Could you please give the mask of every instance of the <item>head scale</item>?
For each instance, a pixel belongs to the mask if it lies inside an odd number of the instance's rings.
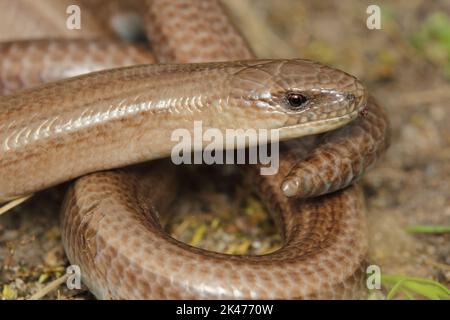
[[[356,118],[359,112],[365,107],[367,100],[367,94],[366,90],[360,81],[354,77],[344,72],[309,60],[294,59],[292,60],[264,60],[254,61],[233,75],[231,86],[231,96],[241,100],[245,107],[243,112],[259,118],[254,121],[266,121],[265,125],[261,123],[257,126],[271,126],[275,128],[279,128],[282,139],[323,132],[337,128]]]

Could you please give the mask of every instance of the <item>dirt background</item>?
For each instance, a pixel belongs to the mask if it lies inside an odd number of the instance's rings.
[[[392,144],[387,153],[365,177],[362,182],[365,191],[370,234],[370,254],[372,263],[380,265],[383,273],[422,277],[436,280],[448,287],[450,282],[450,143],[450,1],[365,1],[229,0],[224,2],[237,26],[242,30],[259,57],[303,57],[323,62],[342,69],[362,79],[372,93],[389,111],[392,129]],[[190,201],[179,201],[174,211],[178,213],[166,227],[177,238],[190,244],[221,252],[262,254],[275,250],[281,243],[266,211],[257,198],[238,175],[232,174],[225,179],[220,177],[196,179],[196,172],[189,172],[192,183]],[[0,217],[0,299],[23,299],[40,290],[53,280],[61,276],[68,264],[60,241],[59,218],[60,192],[46,191]],[[93,298],[86,290],[69,291],[62,286],[52,291],[46,298],[73,299]],[[381,30],[369,30],[366,26],[368,4],[378,4],[381,8]],[[440,233],[410,233],[407,229],[418,225],[438,225],[447,230]]]

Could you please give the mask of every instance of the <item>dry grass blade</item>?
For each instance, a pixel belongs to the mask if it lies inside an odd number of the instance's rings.
[[[68,280],[69,274],[66,274],[53,281],[43,288],[30,297],[29,300],[38,300],[42,298],[54,290],[62,284]]]
[[[430,104],[447,101],[450,97],[450,86],[441,86],[441,87],[420,91],[400,93],[395,96],[396,106],[407,107]]]
[[[33,194],[26,196],[15,199],[0,207],[0,215],[1,215],[19,205],[33,196]]]

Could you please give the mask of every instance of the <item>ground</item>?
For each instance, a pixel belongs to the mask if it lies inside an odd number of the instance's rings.
[[[446,1],[352,1],[298,1],[294,0],[272,1],[230,0],[225,3],[238,27],[243,31],[259,57],[302,57],[320,61],[342,69],[362,79],[372,93],[388,110],[392,128],[392,144],[387,153],[363,179],[370,233],[370,251],[371,263],[381,266],[383,273],[434,279],[448,288],[450,280],[450,115],[448,102],[450,98],[450,3]],[[235,183],[240,177],[232,175],[230,179],[203,179],[194,183],[195,197],[188,202],[178,202],[176,213],[166,227],[175,237],[190,244],[222,252],[262,254],[276,249],[280,244],[280,239],[266,211],[257,198],[245,184]],[[39,195],[0,217],[0,297],[7,299],[23,299],[38,291],[63,273],[67,262],[60,239],[59,212],[60,192],[52,190]],[[378,4],[381,8],[381,30],[369,30],[366,26],[368,4]],[[68,291],[61,286],[50,293],[47,298],[78,299],[93,298],[85,291]],[[383,297],[385,291],[375,297]]]

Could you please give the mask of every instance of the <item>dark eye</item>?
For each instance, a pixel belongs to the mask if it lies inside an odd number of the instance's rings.
[[[288,93],[287,96],[287,100],[289,104],[289,106],[293,109],[298,109],[304,105],[308,100],[308,99],[306,96],[299,93]]]

